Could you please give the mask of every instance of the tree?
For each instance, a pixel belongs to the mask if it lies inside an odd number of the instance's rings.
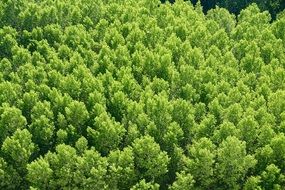
[[[30,158],[36,149],[36,147],[32,141],[32,136],[29,132],[28,130],[24,129],[23,130],[17,129],[14,134],[11,137],[7,137],[4,141],[2,145],[1,150],[3,152],[5,159],[13,165],[18,168],[19,172],[20,171],[25,169],[25,165],[28,163]]]
[[[51,169],[49,164],[45,159],[41,158],[31,163],[27,166],[28,173],[27,177],[28,181],[30,181],[32,185],[32,187],[42,189],[48,189],[50,186],[50,184],[49,184],[52,179],[53,175],[53,170]]]
[[[37,102],[34,106],[31,111],[31,123],[29,126],[29,130],[32,132],[34,141],[42,148],[46,146],[50,146],[54,132],[55,128],[53,123],[54,117],[53,112],[52,112],[50,103],[45,101],[46,102]]]
[[[181,190],[186,189],[193,188],[195,182],[192,175],[190,174],[188,174],[183,171],[181,173],[177,173],[177,178],[175,182],[171,185],[170,190]]]
[[[150,183],[146,182],[144,179],[142,180],[132,187],[131,190],[157,190],[159,189],[159,185],[158,184],[149,182]]]
[[[255,166],[257,162],[253,156],[249,155],[246,154],[246,144],[235,137],[229,136],[231,137],[228,137],[222,142],[217,150],[217,160],[215,169],[217,173],[217,176],[220,181],[217,182],[222,185],[223,184],[227,186],[225,187],[238,189],[240,185],[239,185],[238,181],[243,180],[249,169],[254,167]],[[235,147],[235,151],[232,151],[232,147]]]
[[[244,189],[247,190],[255,190],[253,189],[257,190],[261,190],[262,189],[260,185],[259,185],[261,181],[261,177],[260,176],[254,177],[256,176],[252,176],[248,178],[244,186]]]
[[[0,87],[0,91],[2,92],[0,96],[0,104],[5,103],[9,103],[11,105],[15,105],[18,99],[20,99],[20,97],[22,89],[20,85],[6,81],[5,82],[1,82]]]
[[[257,138],[258,133],[257,131],[259,127],[258,123],[251,117],[249,116],[242,119],[241,120],[238,125],[238,129],[240,130],[241,138],[242,140],[246,142],[247,148],[247,149],[249,152],[253,152],[254,151]]]
[[[211,186],[214,181],[214,175],[215,153],[215,146],[209,139],[205,138],[202,138],[198,140],[200,141],[195,142],[191,145],[188,146],[188,150],[189,158],[185,156],[182,160],[182,164],[184,165],[183,170],[184,171],[186,171],[180,175],[182,181],[183,177],[182,176],[186,175],[184,179],[188,181],[192,178],[193,181],[192,184],[195,180],[195,185],[196,187],[207,188]]]
[[[4,159],[1,158],[1,169],[4,174],[0,178],[4,177],[4,179],[11,183],[7,184],[0,183],[1,187],[12,188],[27,188],[24,177],[27,173],[26,166],[29,162],[33,155],[36,151],[36,147],[32,140],[32,136],[27,129],[22,129],[24,130],[17,129],[11,137],[7,137],[4,141],[1,148],[1,152]]]
[[[76,128],[77,132],[77,133],[81,134],[85,131],[84,127],[87,122],[89,118],[89,114],[84,103],[83,102],[73,101],[65,108],[65,115],[68,123]]]
[[[230,33],[233,29],[235,27],[236,21],[234,15],[231,15],[227,10],[227,9],[215,7],[217,8],[213,9],[212,9],[207,12],[207,16],[208,18],[213,20],[217,22],[221,28],[222,28],[228,33]]]
[[[270,144],[270,148],[271,147],[273,151],[273,155],[272,155],[274,159],[276,164],[282,169],[285,167],[285,164],[282,163],[283,155],[284,150],[285,152],[285,142],[284,144],[285,137],[283,133],[281,133],[277,135],[271,140]]]
[[[168,169],[167,169],[169,161],[170,160],[166,152],[161,151],[159,145],[154,141],[153,137],[147,136],[145,136],[135,140],[132,144],[133,149],[136,168],[140,176],[140,177],[145,178],[149,180],[157,180],[167,173]]]
[[[88,127],[87,129],[87,133],[91,143],[91,145],[95,146],[97,150],[105,154],[109,153],[112,150],[116,149],[120,144],[121,143],[126,130],[125,129],[121,124],[117,122],[112,118],[105,112],[104,112],[94,119],[94,127]]]
[[[4,189],[13,189],[20,188],[21,180],[22,180],[21,177],[17,171],[10,165],[1,157],[0,160],[0,187]]]
[[[123,189],[130,189],[131,185],[137,180],[137,175],[135,167],[134,158],[134,154],[132,148],[128,147],[120,151],[118,150],[110,152],[108,156],[108,161],[109,165],[108,170],[108,179],[110,182],[110,187],[114,188]]]
[[[280,169],[276,166],[273,164],[271,164],[266,167],[265,171],[262,172],[261,176],[262,180],[262,184],[265,190],[266,189],[281,189],[284,185],[285,179],[283,174],[281,172],[280,174]]]
[[[7,104],[3,104],[2,108],[1,106],[0,109],[0,116],[1,114],[0,121],[0,134],[1,132],[0,139],[1,144],[6,138],[7,137],[11,135],[18,129],[23,129],[27,125],[27,121],[25,117],[22,114],[21,110],[15,107],[11,107]]]

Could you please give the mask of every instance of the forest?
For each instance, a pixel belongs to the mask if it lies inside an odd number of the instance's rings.
[[[238,15],[242,9],[246,8],[248,6],[253,3],[256,3],[261,10],[264,11],[266,10],[269,11],[273,19],[275,19],[277,14],[285,9],[285,0],[183,0],[185,1],[189,1],[193,4],[195,5],[199,2],[203,7],[204,14],[205,13],[211,9],[215,8],[217,6],[222,8],[226,8],[230,13],[235,13],[233,14]],[[176,1],[174,0],[161,0],[162,3],[169,2],[169,3],[173,3]]]
[[[0,189],[7,190],[128,190],[281,190],[285,188],[285,12],[278,9],[278,14],[262,7],[257,2],[250,4],[236,12],[217,6],[205,12],[202,3],[178,0],[174,3],[149,0],[1,0],[0,7]]]

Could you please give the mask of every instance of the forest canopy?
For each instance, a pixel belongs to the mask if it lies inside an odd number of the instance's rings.
[[[217,7],[204,14],[202,5],[178,0],[173,4],[163,3],[157,0],[2,0],[0,6],[0,189],[29,189],[33,190],[82,189],[98,190],[107,189],[156,190],[160,189],[181,190],[193,189],[197,190],[210,189],[224,190],[231,189],[258,190],[285,189],[285,13],[280,13],[274,21],[269,12],[261,10],[257,4],[251,4],[235,16],[226,9]]]
[[[240,11],[248,6],[253,3],[256,3],[261,10],[264,11],[269,11],[273,18],[277,18],[276,17],[277,14],[285,9],[285,0],[183,0],[186,1],[191,1],[195,6],[198,2],[199,3],[203,6],[203,10],[205,13],[211,9],[216,8],[214,7],[218,6],[222,8],[226,8],[228,11],[237,15],[241,12]],[[167,2],[173,3],[176,1],[174,0],[162,0],[160,1],[164,3]]]

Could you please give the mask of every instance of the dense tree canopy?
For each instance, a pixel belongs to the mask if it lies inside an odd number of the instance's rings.
[[[276,18],[276,15],[285,9],[285,0],[183,0],[186,1],[191,1],[191,3],[195,4],[200,3],[203,7],[203,12],[207,12],[211,9],[215,8],[216,6],[220,7],[225,8],[230,12],[235,14],[238,15],[242,9],[246,8],[248,6],[253,3],[257,4],[261,10],[265,11],[266,10],[270,12],[273,18]],[[173,3],[176,1],[174,0],[162,0],[160,1],[164,3],[167,2]]]
[[[0,189],[88,189],[92,190],[111,189],[153,190],[164,189],[176,190],[195,189],[247,189],[285,189],[285,183],[285,32],[285,15],[281,14],[273,22],[268,11],[263,12],[255,3],[240,11],[237,17],[224,8],[211,9],[205,14],[200,4],[193,5],[189,2],[178,0],[173,4],[163,3],[158,0],[2,0],[0,7]]]

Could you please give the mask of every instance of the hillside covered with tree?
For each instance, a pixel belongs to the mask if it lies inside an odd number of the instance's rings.
[[[167,3],[163,4],[157,0],[2,0],[0,6],[0,189],[63,190],[117,190],[157,190],[161,189],[180,190],[194,189],[199,190],[215,189],[276,190],[285,188],[285,16],[281,14],[273,22],[268,11],[262,12],[255,3],[241,11],[237,17],[222,8],[211,9],[205,15],[201,6],[178,0],[173,4]]]

